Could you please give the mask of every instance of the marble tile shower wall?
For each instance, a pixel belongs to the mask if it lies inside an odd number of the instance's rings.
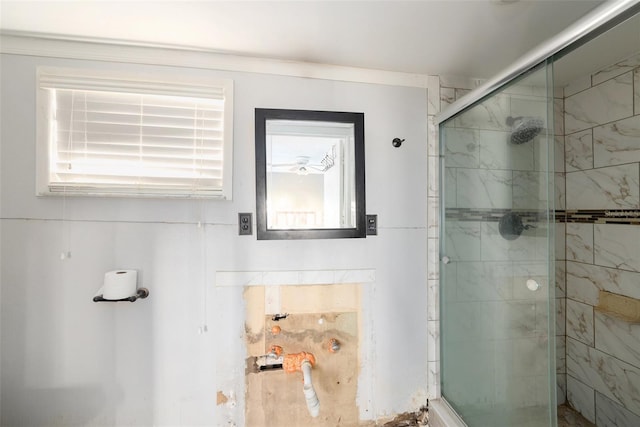
[[[447,232],[447,255],[458,261],[447,266],[447,287],[440,289],[445,291],[449,312],[456,321],[448,326],[448,337],[460,337],[460,342],[447,338],[451,356],[466,356],[464,349],[474,340],[475,358],[488,367],[479,378],[477,370],[468,372],[471,381],[480,381],[488,385],[479,393],[475,387],[464,390],[448,390],[449,394],[456,393],[456,402],[466,404],[512,405],[520,407],[547,405],[548,394],[545,335],[547,330],[548,312],[546,297],[548,284],[546,230],[540,229],[529,233],[540,235],[539,239],[520,239],[508,241],[500,237],[497,222],[450,221]],[[447,150],[445,154],[446,194],[442,195],[447,208],[512,209],[546,210],[546,152],[538,140],[528,144],[512,145],[507,143],[510,129],[505,120],[507,116],[546,116],[546,92],[528,85],[511,88],[455,120],[453,129],[447,129]],[[564,210],[564,147],[562,121],[562,98],[557,98],[556,139],[556,204]],[[440,97],[442,109],[478,85],[479,81],[441,78]],[[558,298],[557,330],[560,335],[557,363],[564,390],[564,298]],[[545,287],[533,296],[525,287],[527,278],[534,278]],[[559,230],[558,257],[564,262],[564,230]],[[437,167],[437,144],[430,148],[430,171]],[[558,280],[558,295],[564,297],[564,281]],[[564,278],[564,263],[558,263],[558,277]],[[432,264],[437,268],[437,257]],[[461,351],[454,350],[457,343]]]
[[[568,402],[588,419],[600,426],[632,427],[640,425],[640,325],[627,323],[596,310],[599,289],[640,299],[640,226],[630,224],[566,223],[566,381]],[[565,88],[566,210],[624,210],[640,213],[640,53],[602,71],[578,80]]]
[[[428,169],[427,220],[427,243],[428,247],[427,276],[428,283],[427,290],[428,311],[427,364],[428,394],[430,399],[440,398],[440,379],[439,366],[440,350],[439,277],[439,165],[438,133],[434,118],[441,110],[441,97],[440,78],[436,76],[429,76],[427,89],[428,99],[427,117],[428,133],[427,165]]]
[[[566,225],[562,222],[555,222],[555,279],[556,285],[555,289],[556,329],[556,369],[557,391],[557,405],[566,403],[567,387],[566,364]],[[556,89],[554,97],[555,147],[554,155],[555,165],[555,210],[566,210],[566,178],[565,155],[564,100],[564,92],[560,89]]]
[[[455,100],[456,94],[458,98],[482,82],[478,80],[462,79],[450,79],[438,76],[428,76],[428,157],[427,161],[428,173],[427,217],[428,225],[428,258],[427,262],[428,278],[428,340],[427,344],[428,352],[428,391],[430,400],[441,397],[440,382],[440,328],[439,295],[440,288],[439,277],[439,223],[440,219],[439,206],[440,195],[439,190],[440,173],[439,162],[439,138],[438,129],[435,123],[435,116],[444,108]]]

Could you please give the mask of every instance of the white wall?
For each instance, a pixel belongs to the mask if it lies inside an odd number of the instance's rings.
[[[360,391],[359,400],[369,402],[370,418],[414,409],[425,402],[427,378],[426,180],[427,98],[425,89],[253,74],[12,55],[3,55],[1,63],[1,262],[1,365],[2,425],[225,425],[229,421],[242,426],[243,409],[223,410],[216,406],[216,390],[244,394],[244,356],[236,350],[243,346],[243,311],[237,289],[220,291],[214,287],[216,271],[375,269],[376,280],[367,310],[371,313],[372,352],[365,356],[374,375],[368,388]],[[196,201],[76,198],[67,200],[66,220],[63,224],[61,198],[35,198],[35,72],[37,65],[64,66],[232,78],[235,82],[233,201]],[[264,241],[237,235],[237,212],[255,212],[253,109],[257,107],[352,111],[365,113],[367,212],[378,214],[379,234],[365,239],[290,241]],[[101,283],[104,272],[117,268],[135,268],[141,272],[141,285],[150,288],[150,298],[131,304],[92,303],[91,298]],[[218,381],[216,366],[233,366],[231,383]],[[61,262],[58,254],[69,247],[73,258]],[[407,138],[400,149],[391,147],[393,137]],[[203,231],[194,224],[202,218],[207,223]],[[210,332],[198,333],[206,323]]]

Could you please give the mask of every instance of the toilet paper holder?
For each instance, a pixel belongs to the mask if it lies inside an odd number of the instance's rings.
[[[143,299],[149,297],[149,290],[146,288],[137,288],[136,294],[125,298],[119,299],[105,299],[102,294],[94,296],[93,299],[94,302],[114,302],[125,301],[134,302],[138,299]]]

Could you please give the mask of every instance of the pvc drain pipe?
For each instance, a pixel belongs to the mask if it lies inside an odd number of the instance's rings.
[[[320,403],[314,388],[313,387],[311,375],[312,365],[309,360],[305,359],[301,364],[301,368],[303,375],[303,392],[305,396],[307,405],[309,412],[312,417],[318,417],[320,409]]]

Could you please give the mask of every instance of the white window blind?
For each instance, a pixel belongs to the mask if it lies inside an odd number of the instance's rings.
[[[200,82],[147,78],[128,78],[121,76],[54,69],[40,69],[39,74],[39,86],[47,123],[46,188],[41,184],[41,193],[54,194],[58,193],[96,195],[170,196],[196,196],[230,198],[231,161],[232,85],[231,81]]]

